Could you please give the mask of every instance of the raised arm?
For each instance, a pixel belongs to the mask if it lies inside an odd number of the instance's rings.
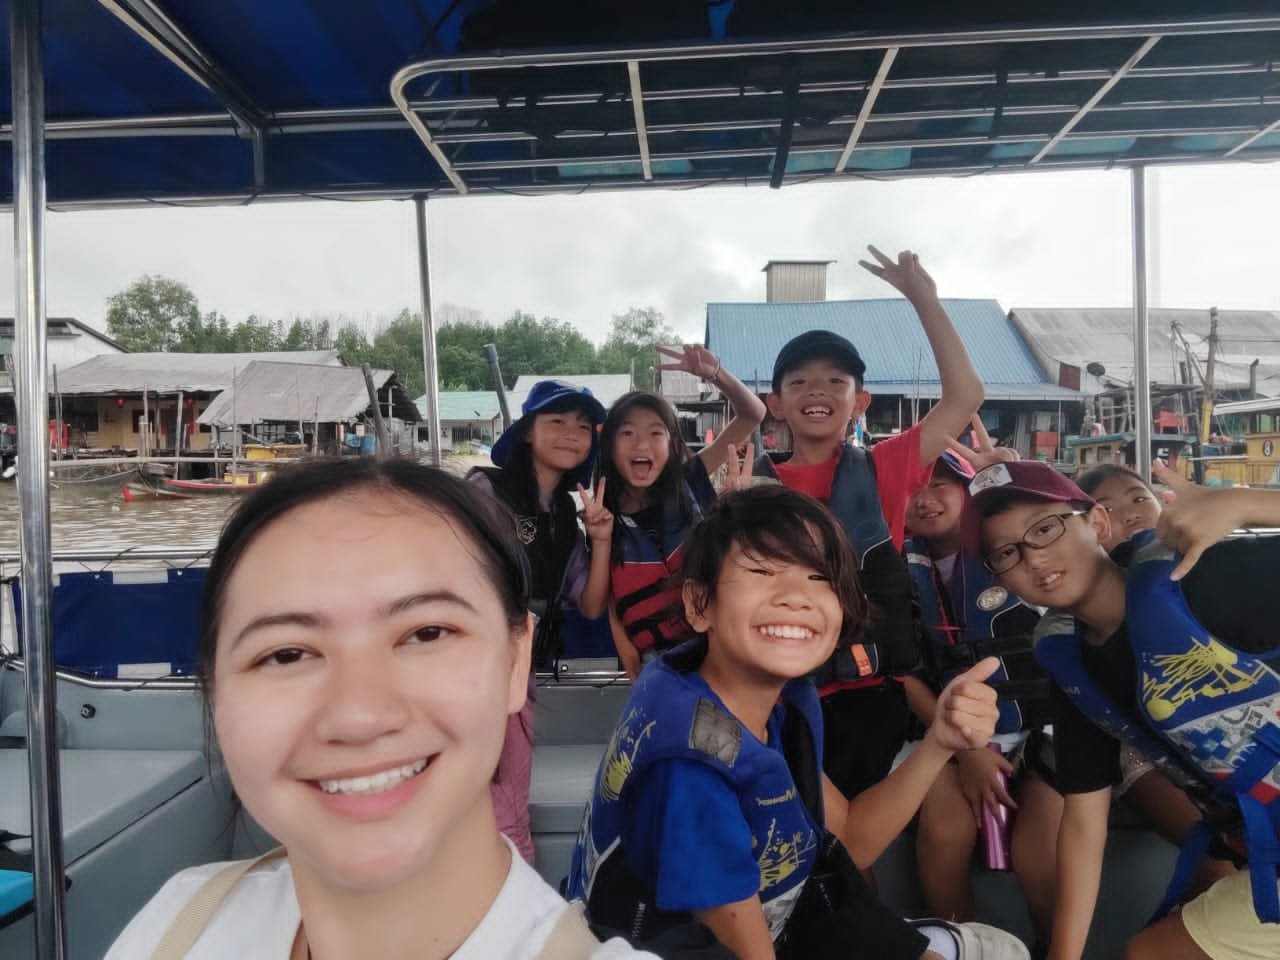
[[[659,365],[659,370],[677,370],[693,374],[713,385],[725,396],[733,412],[733,416],[712,443],[703,448],[698,454],[709,475],[713,474],[727,459],[731,451],[749,438],[764,418],[766,410],[764,403],[754,392],[721,366],[720,361],[703,346],[686,344],[681,351],[659,346],[658,350],[673,361]]]
[[[591,544],[587,581],[578,600],[578,607],[583,616],[589,619],[596,619],[604,613],[608,603],[611,575],[610,569],[613,523],[613,514],[604,507],[605,478],[601,478],[594,495],[579,483],[578,491],[582,504],[583,523]]]
[[[872,245],[869,250],[878,262],[859,261],[862,266],[899,290],[914,307],[920,319],[937,365],[941,384],[941,398],[921,422],[920,449],[921,465],[931,464],[964,429],[983,401],[983,386],[962,342],[939,300],[935,282],[920,263],[918,255],[910,251],[902,251],[895,262]]]
[[[1193,567],[1205,550],[1239,528],[1247,526],[1280,526],[1280,493],[1270,490],[1243,488],[1210,489],[1194,484],[1158,461],[1153,466],[1153,477],[1176,492],[1176,498],[1162,513],[1157,524],[1157,535],[1184,556],[1172,575],[1172,579],[1179,580]]]

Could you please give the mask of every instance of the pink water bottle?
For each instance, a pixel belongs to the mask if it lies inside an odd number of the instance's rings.
[[[1010,828],[1010,809],[1002,803],[998,803],[993,807],[984,804],[981,823],[986,865],[991,870],[1006,871],[1010,869],[1009,834]],[[1004,753],[998,743],[988,743],[988,748],[1001,755]],[[1002,786],[1007,787],[1007,780],[1002,770],[997,773]]]

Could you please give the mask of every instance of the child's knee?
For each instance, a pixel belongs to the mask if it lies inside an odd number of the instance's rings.
[[[961,846],[971,847],[976,840],[977,827],[967,801],[957,783],[939,778],[923,803],[920,812],[918,830],[918,843],[925,845],[944,845],[949,849]]]

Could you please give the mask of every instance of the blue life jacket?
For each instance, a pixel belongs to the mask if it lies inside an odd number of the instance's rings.
[[[999,656],[1001,665],[988,681],[999,692],[997,733],[1039,729],[1048,723],[1049,677],[1035,659],[1031,637],[1041,614],[995,582],[980,561],[963,551],[957,558],[950,579],[944,584],[922,539],[908,539],[904,551],[916,590],[927,641],[923,654],[935,692],[986,656]]]
[[[611,592],[618,617],[631,641],[642,654],[652,649],[666,650],[690,638],[696,633],[684,618],[681,572],[684,541],[688,532],[701,519],[703,512],[687,481],[683,489],[690,513],[686,518],[677,503],[668,503],[664,509],[663,526],[658,542],[626,515],[619,516],[616,522],[620,524],[620,556],[611,569]]]
[[[1169,578],[1180,557],[1147,530],[1135,535],[1126,588],[1126,620],[1137,671],[1139,718],[1132,717],[1109,701],[1085,670],[1081,655],[1083,632],[1062,615],[1046,615],[1036,633],[1035,655],[1082,712],[1102,728],[1134,745],[1181,782],[1199,785],[1190,795],[1204,806],[1206,795],[1219,806],[1238,807],[1241,821],[1229,830],[1242,837],[1249,862],[1255,912],[1263,922],[1280,923],[1280,893],[1276,890],[1280,858],[1280,673],[1265,659],[1235,649],[1212,635],[1195,619],[1179,583]],[[1172,906],[1210,842],[1214,831],[1204,822],[1184,845],[1161,912]]]
[[[919,656],[910,576],[903,556],[895,546],[880,502],[873,459],[860,446],[844,445],[837,465],[828,506],[851,539],[857,558],[862,589],[871,602],[872,612],[860,643],[848,648],[842,647],[813,676],[819,688],[903,674],[915,667]],[[753,474],[778,479],[771,460],[767,455],[756,462]]]
[[[583,899],[592,924],[627,932],[633,943],[642,943],[677,927],[695,923],[690,913],[659,910],[654,893],[628,866],[621,844],[630,787],[655,765],[676,759],[700,762],[720,774],[734,788],[753,839],[752,848],[760,867],[760,897],[774,938],[780,934],[810,872],[821,840],[821,715],[816,691],[808,679],[793,680],[783,689],[782,700],[786,713],[782,738],[786,756],[758,741],[703,685],[695,685],[690,676],[705,655],[705,640],[699,638],[663,655],[643,671],[629,698],[599,768],[595,788],[585,814],[566,887],[566,897]]]

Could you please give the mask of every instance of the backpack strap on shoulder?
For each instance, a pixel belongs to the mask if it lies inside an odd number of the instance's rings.
[[[203,933],[213,915],[240,879],[255,868],[284,855],[284,847],[278,847],[257,858],[233,862],[205,881],[175,917],[152,953],[151,960],[182,960]]]

